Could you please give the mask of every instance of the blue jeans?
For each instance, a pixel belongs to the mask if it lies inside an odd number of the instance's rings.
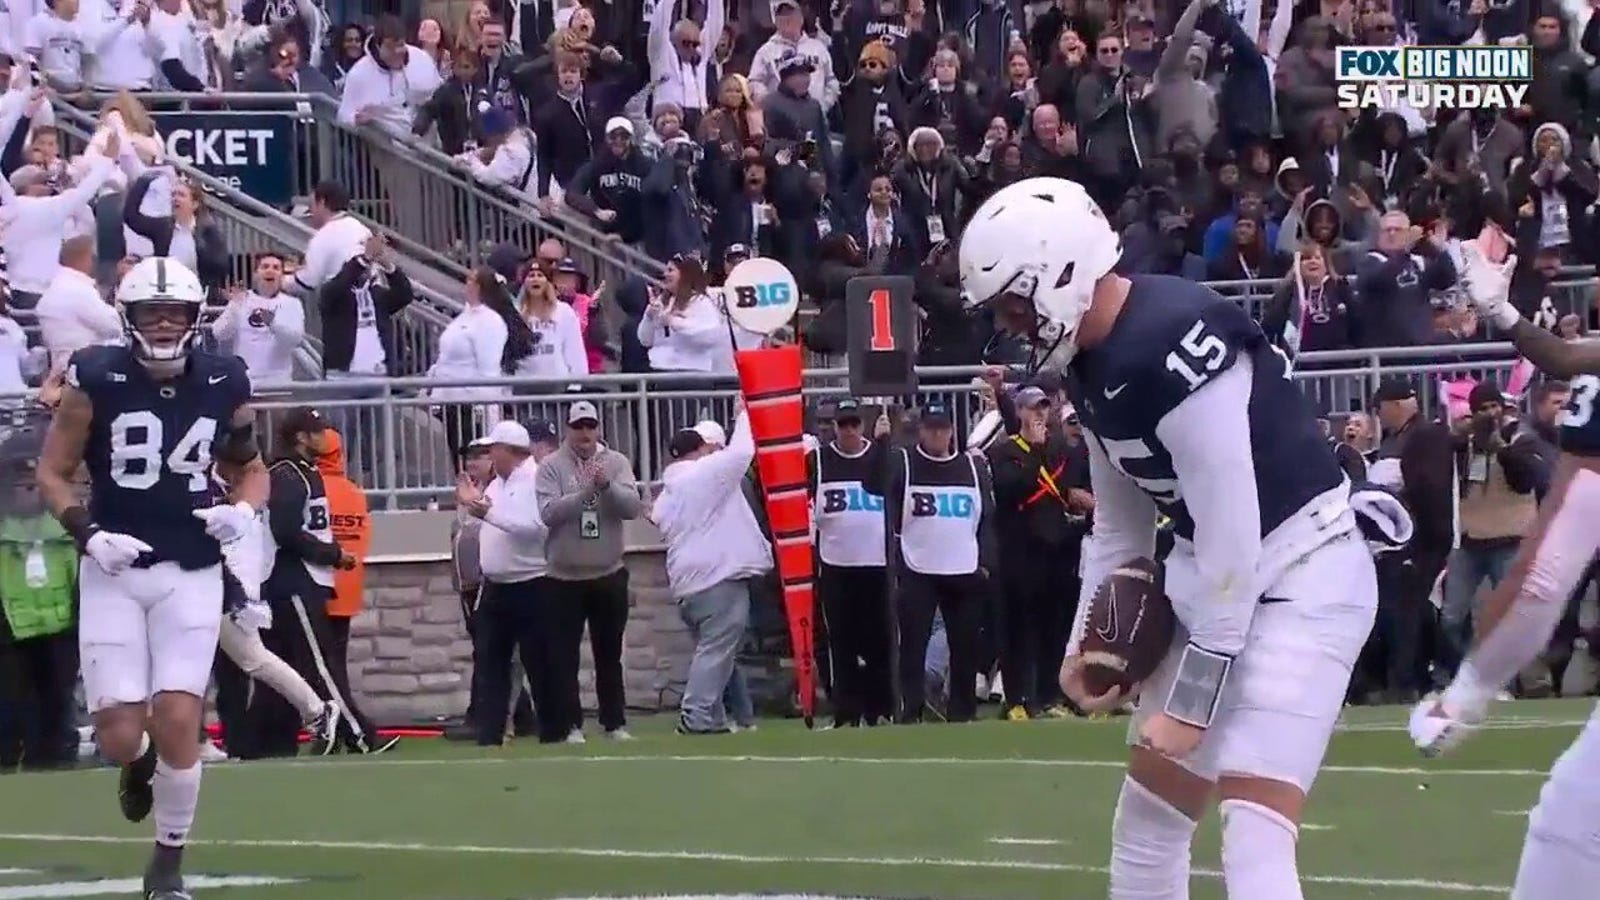
[[[376,387],[350,387],[315,392],[313,403],[341,436],[348,470],[353,480],[367,489],[389,488],[380,449],[388,445],[385,409],[380,405],[345,406],[334,404],[338,401],[356,401],[377,399],[383,395],[383,389]],[[327,371],[324,381],[336,384],[342,380],[379,378],[383,376]]]
[[[681,706],[684,727],[694,731],[721,731],[728,726],[722,698],[734,671],[737,651],[749,622],[750,600],[748,581],[738,579],[720,582],[678,600],[679,615],[695,636],[696,645],[690,664]]]
[[[755,718],[753,703],[746,677],[735,661],[727,686],[724,691],[722,700],[725,712],[739,727],[748,727],[754,724]]]
[[[1441,626],[1457,663],[1472,643],[1474,622],[1479,611],[1475,599],[1480,585],[1486,580],[1493,589],[1503,580],[1517,552],[1517,544],[1504,546],[1482,547],[1463,546],[1454,550],[1450,557],[1443,587]]]

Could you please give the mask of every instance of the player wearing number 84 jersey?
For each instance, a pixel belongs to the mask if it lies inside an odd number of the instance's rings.
[[[1516,266],[1516,256],[1504,257],[1509,242],[1492,224],[1474,242],[1463,245],[1466,291],[1479,313],[1511,336],[1519,351],[1547,375],[1571,379],[1571,399],[1558,420],[1560,453],[1551,487],[1508,572],[1487,601],[1476,641],[1449,687],[1440,696],[1427,698],[1413,710],[1409,729],[1415,745],[1429,756],[1451,749],[1482,720],[1494,695],[1545,648],[1574,590],[1600,548],[1600,394],[1600,344],[1568,342],[1523,319],[1508,299],[1510,277]],[[1512,900],[1557,900],[1589,894],[1600,879],[1600,715],[1598,710],[1554,767],[1531,813]]]
[[[197,350],[203,291],[195,275],[175,260],[159,257],[144,260],[127,274],[117,289],[127,346],[85,348],[69,359],[63,396],[47,435],[39,475],[40,488],[56,516],[83,549],[80,577],[80,649],[85,689],[102,754],[124,765],[119,791],[123,814],[135,822],[154,812],[157,842],[143,884],[149,900],[187,899],[181,875],[182,852],[198,801],[201,770],[196,739],[223,611],[222,543],[241,540],[255,516],[248,504],[215,504],[211,470],[231,482],[262,470],[247,401],[251,389],[241,361]],[[73,482],[81,463],[90,476],[89,504],[82,506]]]
[[[1300,898],[1295,846],[1302,810],[1341,707],[1351,670],[1374,620],[1376,577],[1349,504],[1349,489],[1304,397],[1289,378],[1289,365],[1239,306],[1192,282],[1161,276],[1120,277],[1112,271],[1120,256],[1119,238],[1080,184],[1039,177],[1008,186],[981,205],[962,237],[960,267],[968,302],[990,306],[1000,327],[1031,344],[1040,363],[1068,371],[1089,448],[1096,520],[1084,548],[1083,592],[1062,672],[1063,689],[1083,708],[1106,709],[1123,701],[1115,688],[1098,698],[1086,690],[1077,651],[1091,597],[1114,568],[1138,557],[1154,557],[1157,513],[1172,519],[1177,541],[1167,560],[1165,586],[1181,626],[1164,661],[1142,687],[1130,737],[1134,745],[1113,824],[1110,896],[1115,900],[1176,900],[1187,897],[1191,836],[1211,797],[1220,795],[1223,824],[1223,869],[1230,898]]]

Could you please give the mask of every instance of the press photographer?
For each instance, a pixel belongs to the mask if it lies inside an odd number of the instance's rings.
[[[1444,585],[1442,627],[1452,654],[1458,658],[1471,643],[1474,622],[1478,617],[1475,600],[1480,584],[1487,579],[1492,588],[1506,576],[1523,535],[1529,532],[1536,514],[1535,487],[1540,483],[1539,470],[1546,465],[1539,457],[1537,441],[1529,434],[1519,433],[1517,420],[1508,413],[1500,389],[1490,381],[1478,383],[1469,394],[1470,416],[1457,420],[1452,429],[1459,499],[1460,545],[1451,554]]]

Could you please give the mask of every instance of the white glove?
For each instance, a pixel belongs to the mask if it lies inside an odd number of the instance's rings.
[[[1480,315],[1489,320],[1499,329],[1509,331],[1521,318],[1520,312],[1509,301],[1510,282],[1517,263],[1517,256],[1511,253],[1502,264],[1491,263],[1482,253],[1475,241],[1468,241],[1461,244],[1464,268],[1461,278],[1470,302]]]
[[[244,536],[255,522],[256,510],[247,503],[240,502],[232,504],[219,505],[192,511],[193,515],[205,523],[207,534],[223,544],[230,544]]]
[[[1430,694],[1417,704],[1411,712],[1408,729],[1414,745],[1427,757],[1436,757],[1452,750],[1469,736],[1483,720],[1486,709],[1476,704],[1469,705],[1454,703],[1449,691],[1444,695]]]
[[[272,626],[273,621],[271,609],[268,604],[260,602],[247,602],[233,614],[233,620],[241,628],[248,630],[269,630]]]
[[[130,535],[115,532],[97,531],[86,542],[84,552],[92,559],[109,575],[117,575],[131,566],[141,554],[152,551],[152,547],[143,541]]]

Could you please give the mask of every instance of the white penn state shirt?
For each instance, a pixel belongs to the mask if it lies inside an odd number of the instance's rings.
[[[289,382],[293,380],[294,354],[305,336],[305,317],[303,305],[299,299],[281,291],[269,297],[250,291],[224,309],[213,325],[215,337],[226,345],[245,363],[252,385]],[[264,313],[272,314],[270,324]]]

